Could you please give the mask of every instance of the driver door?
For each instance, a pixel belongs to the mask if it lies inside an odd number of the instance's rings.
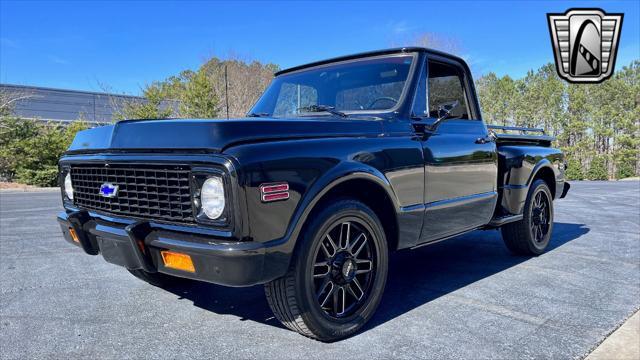
[[[425,174],[425,190],[424,194],[425,214],[421,236],[421,243],[442,239],[487,224],[492,218],[497,199],[497,158],[496,145],[488,136],[487,128],[480,118],[477,104],[471,94],[471,80],[463,65],[449,58],[429,57],[425,69],[426,110],[425,108],[423,123],[434,125],[422,138]],[[448,108],[448,117],[441,109]],[[451,103],[455,105],[451,110]]]

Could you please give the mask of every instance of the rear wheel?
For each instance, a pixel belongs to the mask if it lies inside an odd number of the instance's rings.
[[[503,238],[507,247],[515,254],[524,255],[538,255],[542,254],[548,245],[550,240],[553,227],[553,214],[554,216],[552,196],[548,186],[544,181],[539,179],[534,182],[531,186],[526,200],[523,212],[523,220],[505,225],[501,228]]]
[[[143,270],[139,269],[134,270],[132,269],[126,269],[136,277],[152,285],[162,288],[173,286],[188,280],[164,274],[159,272],[153,273],[147,272]]]
[[[285,276],[265,285],[265,292],[270,306],[276,316],[285,326],[306,336],[325,341],[334,341],[351,335],[360,329],[374,314],[383,293],[387,275],[387,249],[385,235],[381,224],[374,212],[365,205],[355,200],[343,200],[331,204],[318,214],[300,239],[301,243],[294,254],[291,267]]]

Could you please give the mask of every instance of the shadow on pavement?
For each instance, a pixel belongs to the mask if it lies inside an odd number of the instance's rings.
[[[390,272],[384,296],[377,312],[363,331],[371,329],[430,301],[526,261],[530,258],[511,255],[507,250],[498,231],[476,231],[471,233],[410,251],[401,251],[390,256]],[[250,320],[279,327],[283,327],[272,314],[267,304],[262,285],[245,288],[233,288],[193,281],[186,281],[183,285],[166,289],[184,299],[192,301],[195,306],[220,314],[236,315],[241,320]],[[549,252],[589,232],[589,228],[583,224],[555,223],[553,235],[547,252]]]

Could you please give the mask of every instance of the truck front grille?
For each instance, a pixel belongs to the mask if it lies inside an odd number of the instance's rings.
[[[154,165],[113,165],[108,166],[84,165],[73,165],[70,170],[74,193],[74,204],[80,208],[104,212],[112,214],[140,218],[160,219],[175,222],[194,222],[194,217],[191,199],[190,178],[190,170],[186,167]],[[104,183],[118,187],[114,197],[105,197],[100,190]]]

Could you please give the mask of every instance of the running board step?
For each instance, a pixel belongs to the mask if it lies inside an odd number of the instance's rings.
[[[492,219],[488,226],[497,227],[504,225],[508,223],[519,221],[523,219],[523,215],[521,214],[519,215],[511,215],[507,216],[499,217]]]

